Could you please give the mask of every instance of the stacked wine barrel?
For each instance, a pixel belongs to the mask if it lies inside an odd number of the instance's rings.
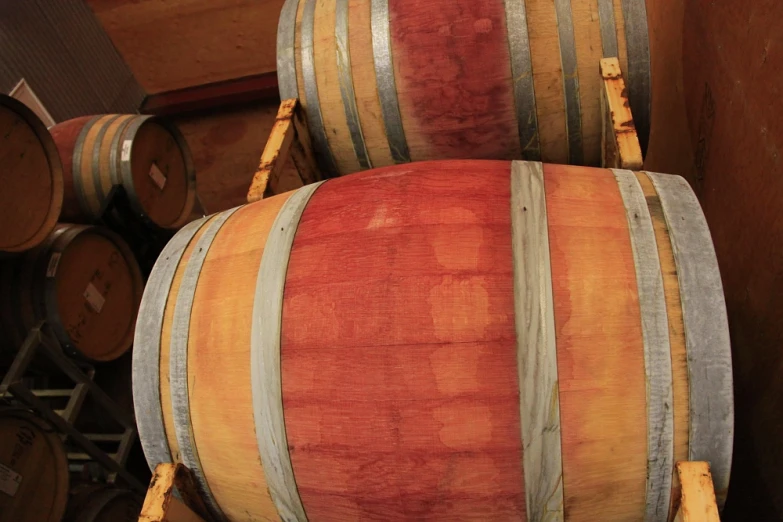
[[[160,228],[178,229],[190,218],[196,199],[195,172],[186,142],[176,127],[161,119],[150,116],[108,114],[76,118],[53,126],[51,132],[63,161],[66,190],[63,208],[63,219],[72,222],[93,222],[104,213],[114,187],[123,187],[131,207],[138,217]]]
[[[121,361],[131,365],[128,357],[120,358],[131,349],[138,310],[144,287],[144,274],[138,261],[154,253],[157,237],[168,237],[190,219],[196,199],[194,170],[187,146],[177,128],[159,118],[135,115],[104,115],[79,117],[47,129],[32,111],[16,100],[0,94],[0,304],[0,379],[11,370],[39,400],[31,401],[14,393],[14,410],[0,409],[0,521],[59,521],[63,517],[68,490],[68,464],[59,434],[25,408],[57,411],[59,402],[74,387],[63,368],[39,346],[40,335],[50,339],[81,366],[112,374]],[[136,519],[141,505],[129,492],[100,490],[86,498],[82,493],[67,518],[78,521]],[[89,408],[83,411],[79,400],[67,406],[74,427],[89,425]],[[31,348],[37,350],[30,358],[19,356]]]
[[[482,0],[374,0],[365,2],[300,0],[286,0],[279,22],[277,49],[280,98],[298,98],[304,106],[315,151],[325,172],[342,174],[409,161],[448,159],[523,159],[596,166],[600,164],[602,116],[600,105],[601,79],[597,68],[601,57],[618,57],[625,75],[636,127],[643,149],[647,141],[651,97],[650,58],[645,0]]]
[[[134,399],[140,436],[149,463],[182,462],[193,471],[214,518],[233,520],[631,520],[668,521],[680,497],[673,464],[681,460],[709,460],[719,501],[725,498],[731,465],[733,424],[732,371],[724,298],[711,238],[696,197],[682,178],[653,173],[507,161],[433,161],[381,168],[312,185],[190,223],[171,240],[153,270],[141,304],[134,348]]]

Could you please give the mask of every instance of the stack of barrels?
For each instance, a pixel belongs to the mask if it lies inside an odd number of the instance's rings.
[[[4,376],[37,326],[43,325],[63,350],[80,364],[98,364],[117,360],[131,348],[145,278],[138,261],[137,238],[123,237],[125,227],[109,227],[108,212],[145,231],[176,230],[190,220],[195,201],[195,176],[189,150],[178,130],[165,121],[151,116],[127,115],[84,116],[47,129],[32,111],[11,97],[0,96],[0,303],[0,377]],[[68,494],[68,466],[61,440],[53,429],[25,410],[0,410],[0,520],[61,520]],[[62,371],[39,350],[27,369],[36,383],[55,382]],[[115,507],[91,506],[97,515],[89,520],[114,519]],[[110,495],[111,505],[120,502]]]
[[[321,169],[338,177],[192,222],[175,234],[153,269],[140,306],[133,357],[134,400],[139,431],[148,463],[181,462],[192,470],[214,520],[637,520],[669,522],[681,501],[675,463],[682,460],[709,460],[719,505],[725,501],[731,465],[733,432],[732,369],[725,302],[712,239],[696,196],[682,177],[599,168],[601,128],[599,58],[617,56],[627,74],[630,98],[643,145],[647,138],[650,80],[645,5],[638,0],[583,2],[431,0],[424,2],[286,0],[278,28],[278,73],[282,98],[301,99]]]

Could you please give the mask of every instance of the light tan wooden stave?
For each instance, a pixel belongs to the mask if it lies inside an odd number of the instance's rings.
[[[267,492],[267,480],[260,462],[253,418],[249,365],[251,344],[246,341],[250,335],[254,301],[254,285],[266,240],[277,213],[290,196],[291,192],[265,200],[263,205],[250,205],[239,210],[225,223],[213,241],[203,265],[191,311],[191,323],[188,342],[190,347],[200,347],[188,351],[189,394],[191,421],[203,473],[215,499],[229,519],[238,520],[248,516],[263,520],[279,520],[276,509]],[[221,301],[220,296],[227,291],[236,297],[229,302]],[[221,266],[237,267],[232,271],[220,270]],[[243,466],[237,467],[236,462],[244,462]],[[232,430],[224,429],[230,423]],[[231,375],[230,383],[224,379]]]
[[[323,123],[328,142],[339,170],[347,172],[361,170],[354,151],[339,88],[339,72],[337,60],[335,29],[335,0],[316,0],[314,34],[314,41],[319,43],[315,47],[315,69],[319,98],[319,102],[322,112]]]
[[[182,255],[180,263],[177,267],[169,292],[170,297],[166,303],[160,341],[160,357],[159,362],[161,407],[166,435],[173,463],[181,462],[179,447],[176,436],[170,394],[170,365],[169,360],[171,340],[171,329],[176,303],[176,299],[182,280],[187,262],[192,254],[196,244],[207,228],[208,224],[216,216],[211,216],[202,226],[193,237]]]

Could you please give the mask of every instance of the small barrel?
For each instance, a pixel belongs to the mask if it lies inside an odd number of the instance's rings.
[[[315,152],[323,171],[342,174],[411,161],[454,159],[522,159],[595,166],[600,166],[602,128],[600,58],[618,56],[625,78],[637,131],[644,151],[648,135],[651,89],[649,41],[645,0],[375,0],[360,2],[345,0],[286,0],[278,25],[277,72],[281,99],[299,98],[305,110]]]
[[[190,223],[173,237],[154,267],[141,305],[133,352],[134,402],[140,438],[150,465],[179,460],[193,471],[212,513],[233,520],[537,520],[666,521],[678,494],[673,468],[678,460],[709,460],[719,500],[725,498],[732,453],[733,427],[732,371],[724,297],[710,234],[696,197],[680,176],[508,161],[440,161],[381,168],[312,185]]]
[[[196,200],[195,172],[190,152],[186,142],[177,127],[163,119],[151,116],[109,114],[81,117],[58,124],[50,129],[64,163],[65,193],[63,220],[69,222],[90,223],[101,217],[108,204],[114,186],[122,186],[127,194],[132,210],[144,220],[162,228],[177,229],[189,220]]]
[[[135,258],[123,239],[103,227],[72,225],[59,225],[42,245],[24,255],[0,265],[0,285],[4,290],[0,298],[0,341],[5,337],[5,347],[0,352],[5,360],[15,355],[30,328],[44,319],[48,322],[67,354],[88,361],[109,361],[117,358],[128,350],[131,345],[137,311],[143,290],[143,279]]]
[[[68,498],[69,478],[66,454],[58,433],[42,420],[26,410],[12,409],[0,409],[0,522],[59,522],[64,514]]]
[[[140,496],[131,491],[103,485],[81,485],[74,488],[71,492],[63,522],[136,522],[139,517],[143,500]]]
[[[56,146],[45,126],[35,114],[22,103],[8,96],[0,95],[0,252],[19,252],[30,249],[41,243],[52,231],[59,217],[63,203],[63,169]]]

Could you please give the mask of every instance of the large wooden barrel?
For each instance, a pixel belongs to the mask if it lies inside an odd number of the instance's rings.
[[[109,114],[79,117],[51,127],[51,133],[63,158],[66,189],[62,220],[70,222],[93,222],[103,214],[113,186],[122,186],[127,193],[131,207],[140,217],[160,227],[174,229],[179,228],[189,220],[196,198],[195,173],[190,152],[186,142],[177,128],[163,119],[150,116]]]
[[[68,355],[90,361],[106,361],[116,359],[131,347],[137,311],[143,290],[143,279],[133,254],[121,238],[107,229],[99,227],[72,225],[59,225],[43,244],[25,254],[0,265],[0,285],[3,289],[0,299],[0,343],[5,338],[0,354],[6,360],[14,355],[23,342],[28,330],[40,321],[46,319]]]
[[[409,161],[460,158],[491,159],[523,159],[598,166],[601,159],[600,58],[616,56],[620,58],[640,139],[645,145],[649,128],[650,78],[646,8],[644,0],[429,0],[376,0],[361,2],[345,0],[286,0],[278,27],[278,75],[281,98],[299,98],[306,110],[309,127],[320,163],[326,172],[347,173]]]
[[[63,522],[134,522],[138,520],[142,505],[143,499],[131,491],[102,485],[79,485],[71,493]]]
[[[68,464],[65,451],[58,434],[50,426],[28,411],[15,409],[0,409],[0,522],[59,522],[65,510],[68,496]]]
[[[133,352],[134,399],[140,436],[150,465],[179,460],[194,471],[211,510],[232,520],[540,520],[665,521],[678,492],[673,473],[676,460],[709,460],[719,498],[725,498],[732,455],[733,417],[731,359],[721,282],[709,233],[697,201],[682,178],[658,174],[504,161],[439,161],[383,168],[312,185],[188,224],[171,240],[154,268],[142,302]]]
[[[42,242],[52,231],[59,217],[63,201],[63,168],[55,145],[45,126],[35,114],[23,104],[8,96],[0,95],[0,252],[19,252],[30,249]]]

